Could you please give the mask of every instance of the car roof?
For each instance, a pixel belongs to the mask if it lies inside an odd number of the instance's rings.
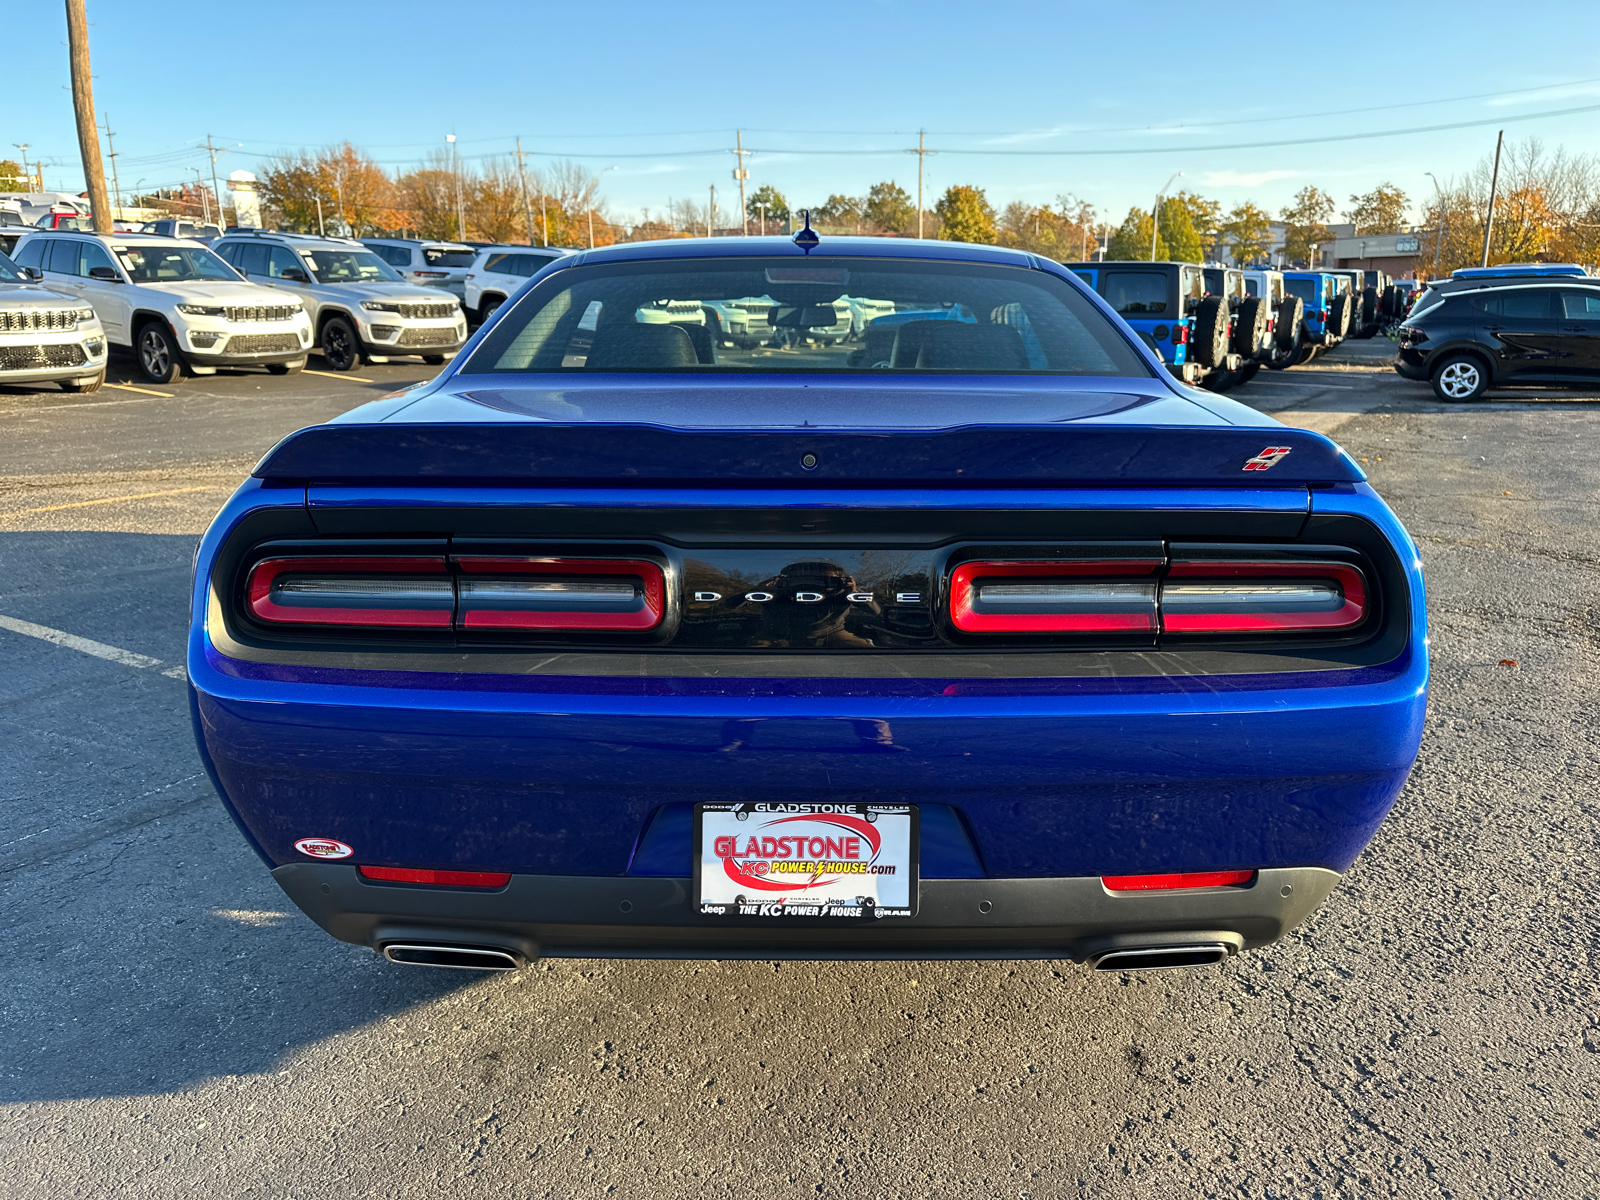
[[[178,245],[187,246],[199,244],[196,239],[160,234],[150,234],[133,231],[112,231],[108,232],[64,229],[40,230],[35,231],[43,235],[58,238],[73,238],[90,239],[122,245]]]
[[[738,236],[634,242],[578,251],[575,264],[673,259],[748,257],[807,257],[808,251],[786,236]],[[1035,256],[1023,251],[981,244],[894,238],[851,237],[823,237],[811,252],[824,256],[937,260],[1025,266],[1035,261]]]
[[[232,233],[226,233],[219,240],[277,240],[287,244],[304,246],[320,244],[333,247],[348,248],[352,247],[365,248],[365,244],[357,239],[349,239],[331,236],[290,233],[286,232],[259,230],[242,230]]]

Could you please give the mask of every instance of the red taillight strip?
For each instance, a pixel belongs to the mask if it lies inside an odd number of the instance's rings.
[[[1082,580],[1095,577],[1126,580],[1132,577],[1152,577],[1161,564],[1160,559],[1133,559],[1125,560],[1023,561],[987,561],[963,563],[952,570],[950,612],[955,628],[968,633],[1117,632],[1147,632],[1155,630],[1154,587],[1149,612],[1022,613],[1016,614],[982,613],[974,610],[975,589],[979,580],[1002,578],[1028,579],[1051,578]]]
[[[1101,877],[1102,885],[1111,891],[1152,891],[1247,885],[1253,881],[1255,874],[1254,870],[1235,870],[1231,871],[1218,871]]]
[[[464,575],[513,577],[532,575],[581,579],[631,577],[639,582],[642,594],[637,608],[627,612],[473,607],[466,592],[462,597],[458,622],[464,629],[576,630],[642,632],[659,626],[665,614],[665,580],[659,564],[645,560],[560,558],[456,557],[455,562]]]
[[[285,574],[304,574],[327,580],[396,575],[423,577],[449,576],[444,558],[418,557],[294,557],[261,560],[252,567],[245,586],[248,608],[257,619],[277,623],[427,628],[450,628],[455,598],[439,608],[281,605],[272,599],[273,583]]]
[[[1364,621],[1369,603],[1364,574],[1352,564],[1338,562],[1284,561],[1256,562],[1210,562],[1198,560],[1179,560],[1170,565],[1168,580],[1214,579],[1219,581],[1249,578],[1267,580],[1312,579],[1333,580],[1344,594],[1341,607],[1324,611],[1244,612],[1174,612],[1167,606],[1163,595],[1162,626],[1168,633],[1242,633],[1257,632],[1330,631],[1352,628]]]
[[[452,887],[502,888],[509,884],[512,875],[508,872],[491,872],[400,868],[361,865],[357,871],[362,877],[378,881]]]

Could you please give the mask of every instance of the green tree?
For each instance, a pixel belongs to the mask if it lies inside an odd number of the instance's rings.
[[[939,237],[943,240],[992,244],[997,240],[996,215],[982,190],[970,185],[954,185],[947,189],[935,208],[941,223]]]
[[[911,232],[915,226],[916,208],[911,196],[893,181],[885,181],[872,185],[866,196],[862,214],[867,222],[883,232],[904,233]]]
[[[1409,201],[1405,192],[1386,180],[1368,193],[1350,196],[1351,207],[1345,214],[1355,226],[1357,233],[1387,234],[1400,232],[1405,223],[1405,214]]]
[[[25,192],[31,190],[31,182],[24,179],[21,163],[16,160],[0,159],[0,191],[16,191]]]
[[[1200,263],[1206,259],[1201,238],[1194,226],[1188,205],[1180,196],[1174,196],[1161,200],[1159,234],[1167,249],[1164,257],[1172,261]]]
[[[999,219],[998,244],[1028,251],[1056,261],[1078,261],[1086,256],[1094,239],[1093,229],[1094,213],[1091,206],[1064,196],[1058,198],[1058,209],[1013,202],[1007,206]]]
[[[1311,184],[1296,194],[1293,203],[1281,210],[1280,216],[1287,226],[1284,253],[1290,261],[1309,263],[1310,258],[1310,245],[1327,243],[1331,237],[1327,222],[1334,212],[1335,204],[1331,196]]]
[[[1151,248],[1152,225],[1150,213],[1134,206],[1130,210],[1123,222],[1112,235],[1108,244],[1106,258],[1115,261],[1146,261],[1152,259]],[[1167,243],[1158,236],[1156,241],[1154,258],[1161,260],[1169,258]]]
[[[1233,258],[1241,264],[1249,265],[1267,258],[1271,245],[1270,214],[1248,201],[1244,201],[1234,207],[1221,226],[1222,237]]]
[[[747,216],[753,221],[761,221],[763,206],[766,221],[786,222],[790,214],[787,198],[770,184],[764,184],[753,193],[747,202]]]
[[[1183,260],[1200,262],[1215,259],[1223,221],[1221,203],[1181,190],[1171,201],[1184,210],[1198,239],[1199,257]],[[1162,222],[1167,223],[1167,210],[1164,204]]]
[[[864,204],[862,199],[839,194],[831,194],[825,204],[812,211],[815,223],[844,228],[854,233],[862,221]]]

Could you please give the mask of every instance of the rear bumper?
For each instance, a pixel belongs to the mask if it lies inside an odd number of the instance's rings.
[[[1406,378],[1426,382],[1430,377],[1428,355],[1419,350],[1403,348],[1397,352],[1393,365],[1397,373]]]
[[[516,875],[505,889],[487,893],[363,883],[353,867],[330,863],[293,863],[272,872],[288,897],[329,934],[343,941],[379,949],[391,943],[430,942],[506,949],[519,957],[885,958],[1082,958],[1116,949],[1217,941],[1235,952],[1273,942],[1305,919],[1332,891],[1341,876],[1324,868],[1306,867],[1262,870],[1250,887],[1115,894],[1094,877],[1019,879],[923,879],[917,915],[840,928],[701,917],[694,910],[690,879]]]

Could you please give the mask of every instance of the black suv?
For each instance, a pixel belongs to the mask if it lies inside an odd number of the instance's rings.
[[[1394,368],[1404,377],[1431,382],[1436,395],[1447,402],[1478,399],[1488,387],[1559,384],[1600,386],[1600,280],[1554,275],[1461,281],[1447,291],[1433,288],[1399,327],[1399,349]]]

